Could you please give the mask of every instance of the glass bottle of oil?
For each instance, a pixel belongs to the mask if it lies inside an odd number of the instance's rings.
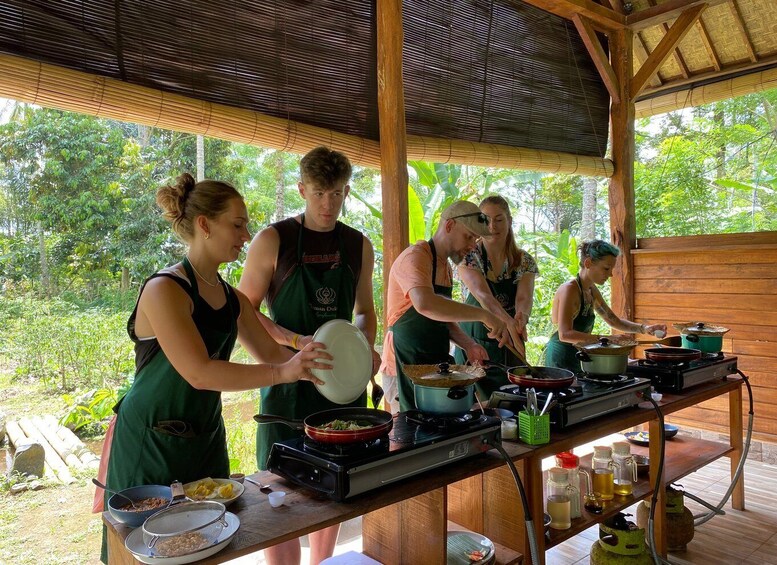
[[[637,466],[635,461],[630,452],[630,446],[628,442],[613,442],[613,460],[616,465],[616,470],[614,478],[614,494],[621,496],[627,496],[633,494],[633,487],[637,480]]]
[[[547,490],[547,500],[546,509],[551,518],[550,527],[554,529],[564,530],[571,528],[571,500],[575,499],[579,500],[579,490],[573,486],[569,484],[568,470],[560,467],[553,467],[548,471]]]
[[[614,474],[618,464],[612,460],[612,448],[608,446],[594,446],[594,454],[592,459],[593,487],[594,493],[601,499],[606,501],[614,499]]]

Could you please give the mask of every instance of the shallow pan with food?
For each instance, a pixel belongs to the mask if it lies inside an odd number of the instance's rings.
[[[299,431],[303,431],[310,438],[321,443],[344,444],[373,440],[386,435],[390,432],[393,426],[393,419],[390,413],[382,410],[356,407],[327,410],[312,414],[301,421],[268,414],[256,414],[253,419],[260,424],[281,423]],[[336,429],[341,423],[352,424],[350,429]]]

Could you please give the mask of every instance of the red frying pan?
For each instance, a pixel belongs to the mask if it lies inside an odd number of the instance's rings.
[[[279,416],[267,414],[256,414],[253,419],[260,424],[281,423],[299,431],[303,431],[310,438],[321,443],[338,444],[347,444],[373,440],[388,434],[393,426],[393,419],[391,414],[382,410],[366,408],[341,408],[318,412],[306,417],[303,421],[289,419]],[[336,420],[355,423],[360,426],[365,426],[354,430],[343,430],[331,429],[327,426]]]

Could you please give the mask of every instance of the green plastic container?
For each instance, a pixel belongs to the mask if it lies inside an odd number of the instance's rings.
[[[521,411],[518,415],[519,419],[519,437],[521,441],[531,445],[537,445],[549,443],[550,439],[550,415],[547,413],[541,416],[534,416],[525,411]]]

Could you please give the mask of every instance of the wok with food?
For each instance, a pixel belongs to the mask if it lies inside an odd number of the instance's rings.
[[[306,417],[303,421],[290,419],[270,414],[256,414],[253,419],[260,424],[281,423],[297,430],[303,431],[309,438],[322,443],[339,444],[353,443],[372,440],[387,435],[393,427],[393,419],[390,413],[382,410],[367,408],[341,408],[318,412]]]

